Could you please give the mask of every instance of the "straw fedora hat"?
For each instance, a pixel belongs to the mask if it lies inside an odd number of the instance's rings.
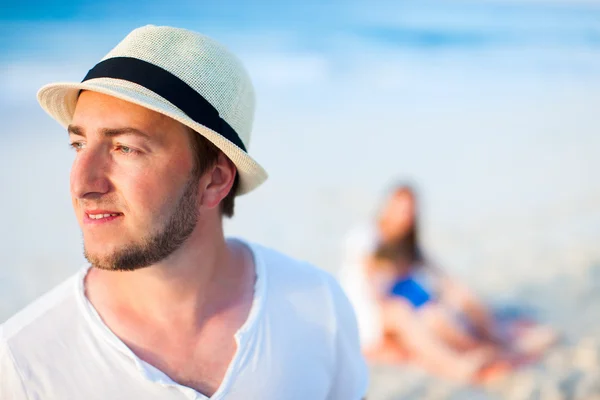
[[[39,90],[37,97],[41,107],[65,128],[71,123],[80,90],[88,90],[102,93],[139,105],[168,116],[191,128],[206,138],[227,155],[237,167],[239,178],[238,196],[254,189],[266,180],[267,172],[246,152],[249,146],[255,107],[253,86],[248,74],[239,60],[219,43],[210,38],[192,31],[172,27],[147,25],[133,30],[95,66],[91,69],[81,83],[62,82],[49,84]]]

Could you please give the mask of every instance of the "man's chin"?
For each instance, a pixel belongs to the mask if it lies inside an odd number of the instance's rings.
[[[119,265],[118,257],[119,251],[118,249],[111,250],[107,251],[106,247],[103,251],[95,251],[95,249],[91,249],[84,245],[84,255],[87,260],[90,264],[93,267],[104,270],[116,271],[123,269]]]
[[[101,255],[85,251],[84,254],[85,257],[92,267],[100,269],[105,270],[115,271],[120,269],[116,262],[115,258],[105,254]]]
[[[100,270],[111,271],[133,271],[145,268],[149,266],[149,265],[140,264],[122,263],[112,258],[103,258],[94,257],[86,255],[86,258],[92,267]]]
[[[156,255],[154,255],[145,248],[141,246],[132,245],[126,246],[116,247],[112,249],[103,249],[103,251],[95,251],[84,245],[84,256],[93,267],[104,270],[113,271],[132,271],[148,267],[157,261]]]

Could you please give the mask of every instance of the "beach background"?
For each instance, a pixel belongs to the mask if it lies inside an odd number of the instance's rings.
[[[168,24],[200,31],[226,44],[244,61],[256,86],[258,105],[250,152],[270,172],[270,180],[256,192],[238,199],[235,218],[226,223],[227,234],[246,237],[309,261],[335,274],[340,268],[342,239],[349,229],[368,222],[385,190],[398,180],[414,182],[420,194],[422,234],[425,248],[441,265],[473,286],[489,302],[535,308],[540,318],[564,333],[564,341],[541,361],[496,386],[472,389],[429,377],[413,367],[372,366],[369,399],[600,399],[600,1],[387,1],[273,2],[269,1],[107,2],[78,1],[8,2],[0,13],[0,208],[4,211],[0,228],[0,322],[74,272],[83,264],[80,233],[69,202],[68,177],[72,156],[65,131],[39,108],[34,97],[39,86],[52,81],[78,80],[131,29],[146,24]]]

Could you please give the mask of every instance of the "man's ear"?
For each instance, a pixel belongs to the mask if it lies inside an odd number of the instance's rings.
[[[205,189],[202,195],[201,202],[201,206],[208,208],[214,208],[218,206],[223,198],[225,198],[230,191],[234,183],[235,177],[237,172],[234,164],[224,153],[220,152],[217,161],[214,166],[206,172],[204,185]]]

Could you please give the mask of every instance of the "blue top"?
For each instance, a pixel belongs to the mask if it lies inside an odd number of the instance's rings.
[[[433,299],[433,296],[426,290],[422,284],[415,279],[415,277],[409,275],[408,277],[401,278],[394,283],[389,292],[390,296],[397,296],[407,299],[416,309],[424,305]]]

